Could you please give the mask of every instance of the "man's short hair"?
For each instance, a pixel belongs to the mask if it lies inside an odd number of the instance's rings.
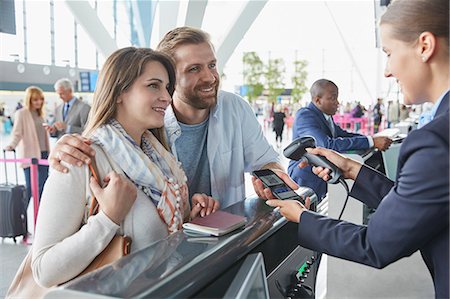
[[[312,100],[317,97],[322,97],[323,93],[323,92],[328,85],[331,85],[338,89],[337,85],[333,82],[327,79],[319,79],[313,83],[310,89],[311,98]]]
[[[202,30],[197,28],[190,27],[184,26],[186,27],[179,27],[172,30],[165,34],[165,35],[158,45],[156,49],[158,51],[160,51],[173,57],[176,48],[181,45],[186,44],[198,44],[206,42],[211,44],[210,38],[209,34]]]
[[[56,81],[56,83],[54,85],[54,89],[56,90],[60,87],[61,87],[65,90],[69,90],[73,91],[73,85],[71,81],[67,78],[63,78]]]

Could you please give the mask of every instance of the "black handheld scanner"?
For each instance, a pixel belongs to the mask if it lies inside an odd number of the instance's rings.
[[[291,160],[295,160],[306,159],[308,163],[313,166],[319,166],[330,169],[330,174],[329,172],[330,179],[326,182],[330,183],[335,184],[340,180],[342,174],[340,169],[335,165],[323,156],[311,154],[306,151],[306,148],[316,148],[316,143],[314,137],[300,137],[295,139],[292,143],[285,148],[283,152],[284,156]]]

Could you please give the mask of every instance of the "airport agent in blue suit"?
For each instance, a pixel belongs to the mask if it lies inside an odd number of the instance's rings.
[[[349,132],[344,130],[333,121],[332,117],[337,111],[339,106],[338,97],[338,88],[334,82],[326,79],[318,79],[310,88],[311,97],[312,101],[308,106],[301,109],[297,112],[293,129],[293,140],[299,137],[312,136],[316,141],[316,146],[328,148],[340,152],[352,150],[364,150],[373,147],[383,151],[387,149],[393,141],[387,137],[371,137]],[[288,172],[292,179],[300,185],[309,187],[314,190],[320,200],[327,194],[327,184],[311,172],[311,165],[304,168],[298,168],[299,161],[291,160],[288,167]]]
[[[380,22],[383,50],[387,54],[386,77],[395,77],[403,92],[405,104],[421,104],[428,100],[434,104],[433,120],[422,128],[412,131],[404,141],[400,150],[397,179],[394,183],[380,173],[351,159],[342,156],[334,151],[322,148],[308,149],[310,153],[323,155],[339,167],[346,178],[355,180],[351,195],[372,207],[377,208],[367,226],[358,225],[333,219],[310,212],[302,205],[294,201],[267,200],[268,205],[280,207],[280,212],[289,220],[299,222],[298,231],[300,244],[307,248],[345,259],[380,268],[420,250],[433,279],[436,298],[449,298],[449,94],[450,86],[449,63],[449,0],[395,0],[387,9]],[[329,170],[318,167],[313,169],[314,173],[325,180],[329,179]],[[263,190],[267,194],[271,190]]]

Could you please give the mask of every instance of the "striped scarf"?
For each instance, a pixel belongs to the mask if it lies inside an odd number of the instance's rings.
[[[147,131],[143,134],[141,142],[141,147],[128,135],[120,124],[114,119],[103,125],[94,131],[92,138],[93,142],[101,146],[105,151],[119,166],[130,180],[149,197],[156,206],[161,219],[166,223],[169,233],[173,233],[182,228],[183,219],[189,214],[190,209],[188,197],[187,180],[186,176],[179,163],[171,153],[167,151],[151,132]]]

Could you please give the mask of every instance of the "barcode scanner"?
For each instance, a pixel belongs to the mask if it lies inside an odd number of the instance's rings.
[[[316,146],[315,138],[307,136],[309,137],[301,137],[296,139],[289,145],[285,148],[283,152],[284,156],[291,160],[295,160],[306,159],[309,164],[313,166],[319,166],[330,169],[330,174],[329,172],[330,179],[326,182],[334,184],[340,182],[346,190],[347,195],[340,213],[337,220],[340,220],[342,216],[346,206],[349,196],[349,188],[344,178],[340,169],[336,165],[331,162],[324,156],[311,154],[306,151],[306,148],[315,148]]]
[[[286,158],[293,160],[297,160],[306,159],[308,163],[313,166],[318,166],[330,169],[330,174],[329,172],[330,179],[326,182],[333,184],[338,183],[341,178],[342,173],[338,167],[323,156],[311,154],[306,151],[306,148],[316,148],[316,143],[314,137],[301,137],[296,139],[289,145],[284,149],[283,153]]]

